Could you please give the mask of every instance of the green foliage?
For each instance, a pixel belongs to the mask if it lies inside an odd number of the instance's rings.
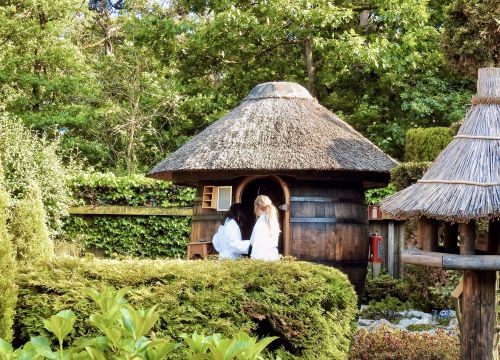
[[[354,360],[379,360],[394,359],[417,360],[433,360],[437,359],[448,360],[458,360],[460,351],[459,341],[459,337],[455,335],[451,335],[439,330],[433,335],[425,333],[418,333],[401,330],[392,330],[387,328],[383,328],[373,332],[369,332],[364,329],[358,331],[354,339],[350,352],[349,359]]]
[[[73,199],[74,205],[112,205],[135,206],[178,207],[191,207],[194,201],[195,189],[185,187],[175,186],[171,182],[154,180],[147,178],[142,175],[121,176],[117,176],[111,173],[84,173],[71,178],[68,183]]]
[[[383,319],[387,319],[388,321],[395,322],[399,321],[403,317],[398,313],[404,311],[411,309],[411,305],[407,302],[404,303],[397,298],[391,296],[387,296],[380,301],[370,301],[367,307],[361,311],[361,317],[368,319],[372,319],[376,320]]]
[[[377,277],[371,278],[371,276],[367,276],[365,286],[363,297],[363,302],[366,303],[373,301],[377,302],[382,300],[388,296],[397,298],[403,301],[407,301],[407,296],[404,279],[396,279],[391,276],[387,274],[382,274]]]
[[[7,233],[8,203],[8,196],[3,186],[3,171],[0,162],[0,275],[0,338],[10,341],[12,337],[12,325],[17,297],[17,287],[15,283],[16,265],[13,247],[10,235]]]
[[[413,163],[401,163],[395,167],[391,171],[391,181],[394,185],[397,191],[404,189],[419,180],[427,170],[431,164],[430,162],[421,162]]]
[[[91,297],[98,307],[98,311],[90,316],[89,323],[99,329],[103,336],[88,338],[78,338],[71,347],[64,346],[64,340],[71,332],[75,323],[76,315],[72,310],[63,310],[43,321],[46,330],[54,335],[58,342],[58,349],[53,352],[49,338],[42,336],[32,337],[30,341],[15,351],[7,342],[0,339],[0,359],[44,358],[57,360],[88,359],[133,359],[156,360],[169,359],[173,358],[173,351],[180,346],[155,337],[151,339],[147,337],[153,327],[159,319],[159,315],[154,306],[146,310],[142,309],[138,310],[128,304],[123,297],[127,289],[116,291],[111,288],[106,288],[101,294],[93,289],[87,289],[86,293]],[[220,334],[216,334],[206,337],[195,332],[191,337],[184,335],[185,340],[189,347],[185,359],[228,360],[236,359],[245,360],[255,360],[260,359],[260,353],[276,338],[268,337],[259,341],[245,333],[239,333],[231,338],[222,338]]]
[[[52,259],[53,253],[53,242],[50,238],[46,222],[46,216],[38,186],[34,183],[27,191],[25,198],[17,202],[13,208],[9,229],[14,243],[17,259],[24,262],[28,261],[35,262]]]
[[[460,73],[475,79],[477,75],[477,69],[483,67],[500,65],[500,34],[498,13],[500,13],[500,3],[496,0],[454,0],[452,4],[449,8],[446,15],[446,20],[444,24],[443,45],[447,59],[454,69]]]
[[[434,161],[438,154],[452,141],[452,135],[449,127],[432,127],[430,128],[416,128],[408,130],[406,137],[405,157],[405,161],[410,162],[415,162]]]
[[[19,119],[0,110],[0,154],[4,170],[5,179],[4,183],[7,191],[14,202],[25,198],[33,185],[39,188],[47,217],[47,221],[51,235],[60,233],[62,226],[62,220],[67,214],[69,200],[66,183],[66,173],[55,151],[55,144],[50,144],[38,138],[22,125]]]
[[[384,198],[395,193],[396,191],[395,185],[391,183],[387,187],[383,188],[367,190],[365,193],[365,203],[368,205],[376,205],[380,203]]]
[[[408,299],[414,307],[423,311],[428,312],[433,310],[448,309],[454,306],[450,295],[452,290],[457,286],[460,277],[458,272],[454,271],[448,271],[416,265],[407,265],[405,268],[405,280],[408,295]]]
[[[66,219],[65,232],[65,238],[70,242],[77,243],[85,251],[96,250],[108,256],[115,254],[149,258],[164,257],[185,257],[191,230],[191,224],[190,217],[180,216],[171,217],[157,216],[123,216],[113,215],[107,216],[73,215]]]
[[[190,234],[190,218],[183,216],[168,217],[156,216],[87,216],[73,215],[65,220],[65,237],[67,241],[79,244],[85,250],[97,249],[107,255],[117,254],[144,257],[181,257],[185,256]],[[149,179],[141,175],[123,176],[116,176],[110,173],[92,173],[78,175],[70,179],[69,184],[73,199],[73,203],[77,205],[111,205],[134,206],[185,207],[192,206],[194,201],[195,189],[173,185],[169,182]]]
[[[180,334],[205,333],[219,333],[226,337],[244,331],[253,336],[275,336],[279,338],[272,344],[283,359],[299,358],[310,359],[314,358],[345,359],[354,329],[357,306],[355,293],[346,276],[336,269],[308,263],[291,261],[271,262],[259,262],[247,260],[231,261],[182,261],[66,259],[62,258],[45,266],[25,266],[18,278],[20,289],[15,328],[17,341],[23,343],[31,336],[46,335],[40,320],[60,310],[71,308],[77,316],[74,329],[67,341],[71,344],[77,336],[92,336],[97,333],[84,319],[94,312],[95,308],[84,293],[86,288],[102,290],[109,286],[131,288],[129,299],[131,306],[147,308],[157,304],[158,321],[152,329],[157,337],[176,342],[181,341]]]

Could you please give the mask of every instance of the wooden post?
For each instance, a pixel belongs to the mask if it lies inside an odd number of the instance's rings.
[[[462,307],[461,342],[461,360],[475,360],[480,359],[489,360],[493,359],[493,348],[495,329],[496,308],[495,299],[496,271],[472,271],[468,270],[464,271],[463,284]],[[460,255],[474,255],[475,249],[475,222],[472,221],[468,223],[459,225],[460,239]]]
[[[445,223],[444,226],[444,252],[449,253],[458,253],[458,224]]]
[[[401,221],[398,225],[399,231],[398,230],[399,236],[399,249],[398,253],[399,263],[399,278],[402,278],[404,274],[404,263],[402,257],[403,252],[405,247],[405,239],[406,241],[405,234],[405,223]]]
[[[387,270],[389,274],[393,277],[395,276],[395,256],[394,258],[395,250],[395,228],[394,223],[393,221],[389,221],[388,226],[388,235],[387,244],[388,242],[387,251]]]
[[[476,222],[472,221],[468,223],[463,223],[459,224],[460,246],[460,255],[475,255],[475,223]]]
[[[422,217],[418,219],[417,230],[417,241],[422,250],[427,251],[436,251],[438,244],[438,222],[432,219]]]

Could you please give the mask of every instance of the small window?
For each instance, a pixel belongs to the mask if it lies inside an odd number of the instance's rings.
[[[216,187],[214,186],[204,186],[203,193],[203,195],[202,208],[206,208],[211,209],[211,208],[215,209],[217,204],[217,200]]]
[[[228,211],[232,203],[232,187],[230,186],[220,186],[222,187],[218,187],[217,206],[217,211]]]

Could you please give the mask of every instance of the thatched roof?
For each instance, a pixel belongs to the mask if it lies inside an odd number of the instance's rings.
[[[393,195],[382,202],[382,209],[399,219],[405,219],[423,216],[436,219],[455,222],[467,222],[473,219],[491,219],[500,217],[500,68],[485,68],[479,70],[479,74],[477,86],[477,96],[473,97],[471,106],[467,111],[464,122],[459,131],[452,141],[439,155],[419,182]]]
[[[292,171],[346,171],[388,173],[395,164],[393,160],[341,119],[322,106],[301,85],[285,82],[272,82],[259,85],[252,90],[242,103],[225,116],[209,126],[172,154],[155,166],[147,176],[168,180],[178,172],[190,173],[194,177],[198,174],[209,171],[275,172]]]

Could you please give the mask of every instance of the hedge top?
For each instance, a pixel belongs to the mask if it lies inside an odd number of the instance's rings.
[[[459,131],[450,144],[443,150],[429,169],[417,183],[393,195],[382,202],[383,209],[397,218],[402,219],[423,216],[440,220],[455,222],[467,222],[474,219],[487,219],[500,218],[500,68],[485,68],[479,70],[478,88],[477,95],[473,98],[471,107],[467,112],[464,122]]]
[[[354,171],[362,179],[362,172],[387,174],[396,162],[345,122],[321,105],[301,85],[285,82],[271,82],[257,85],[239,106],[211,125],[154,167],[147,176],[160,179],[175,179],[179,175],[196,181],[200,176],[216,172],[233,172],[235,176],[263,172],[280,173],[314,171]]]

